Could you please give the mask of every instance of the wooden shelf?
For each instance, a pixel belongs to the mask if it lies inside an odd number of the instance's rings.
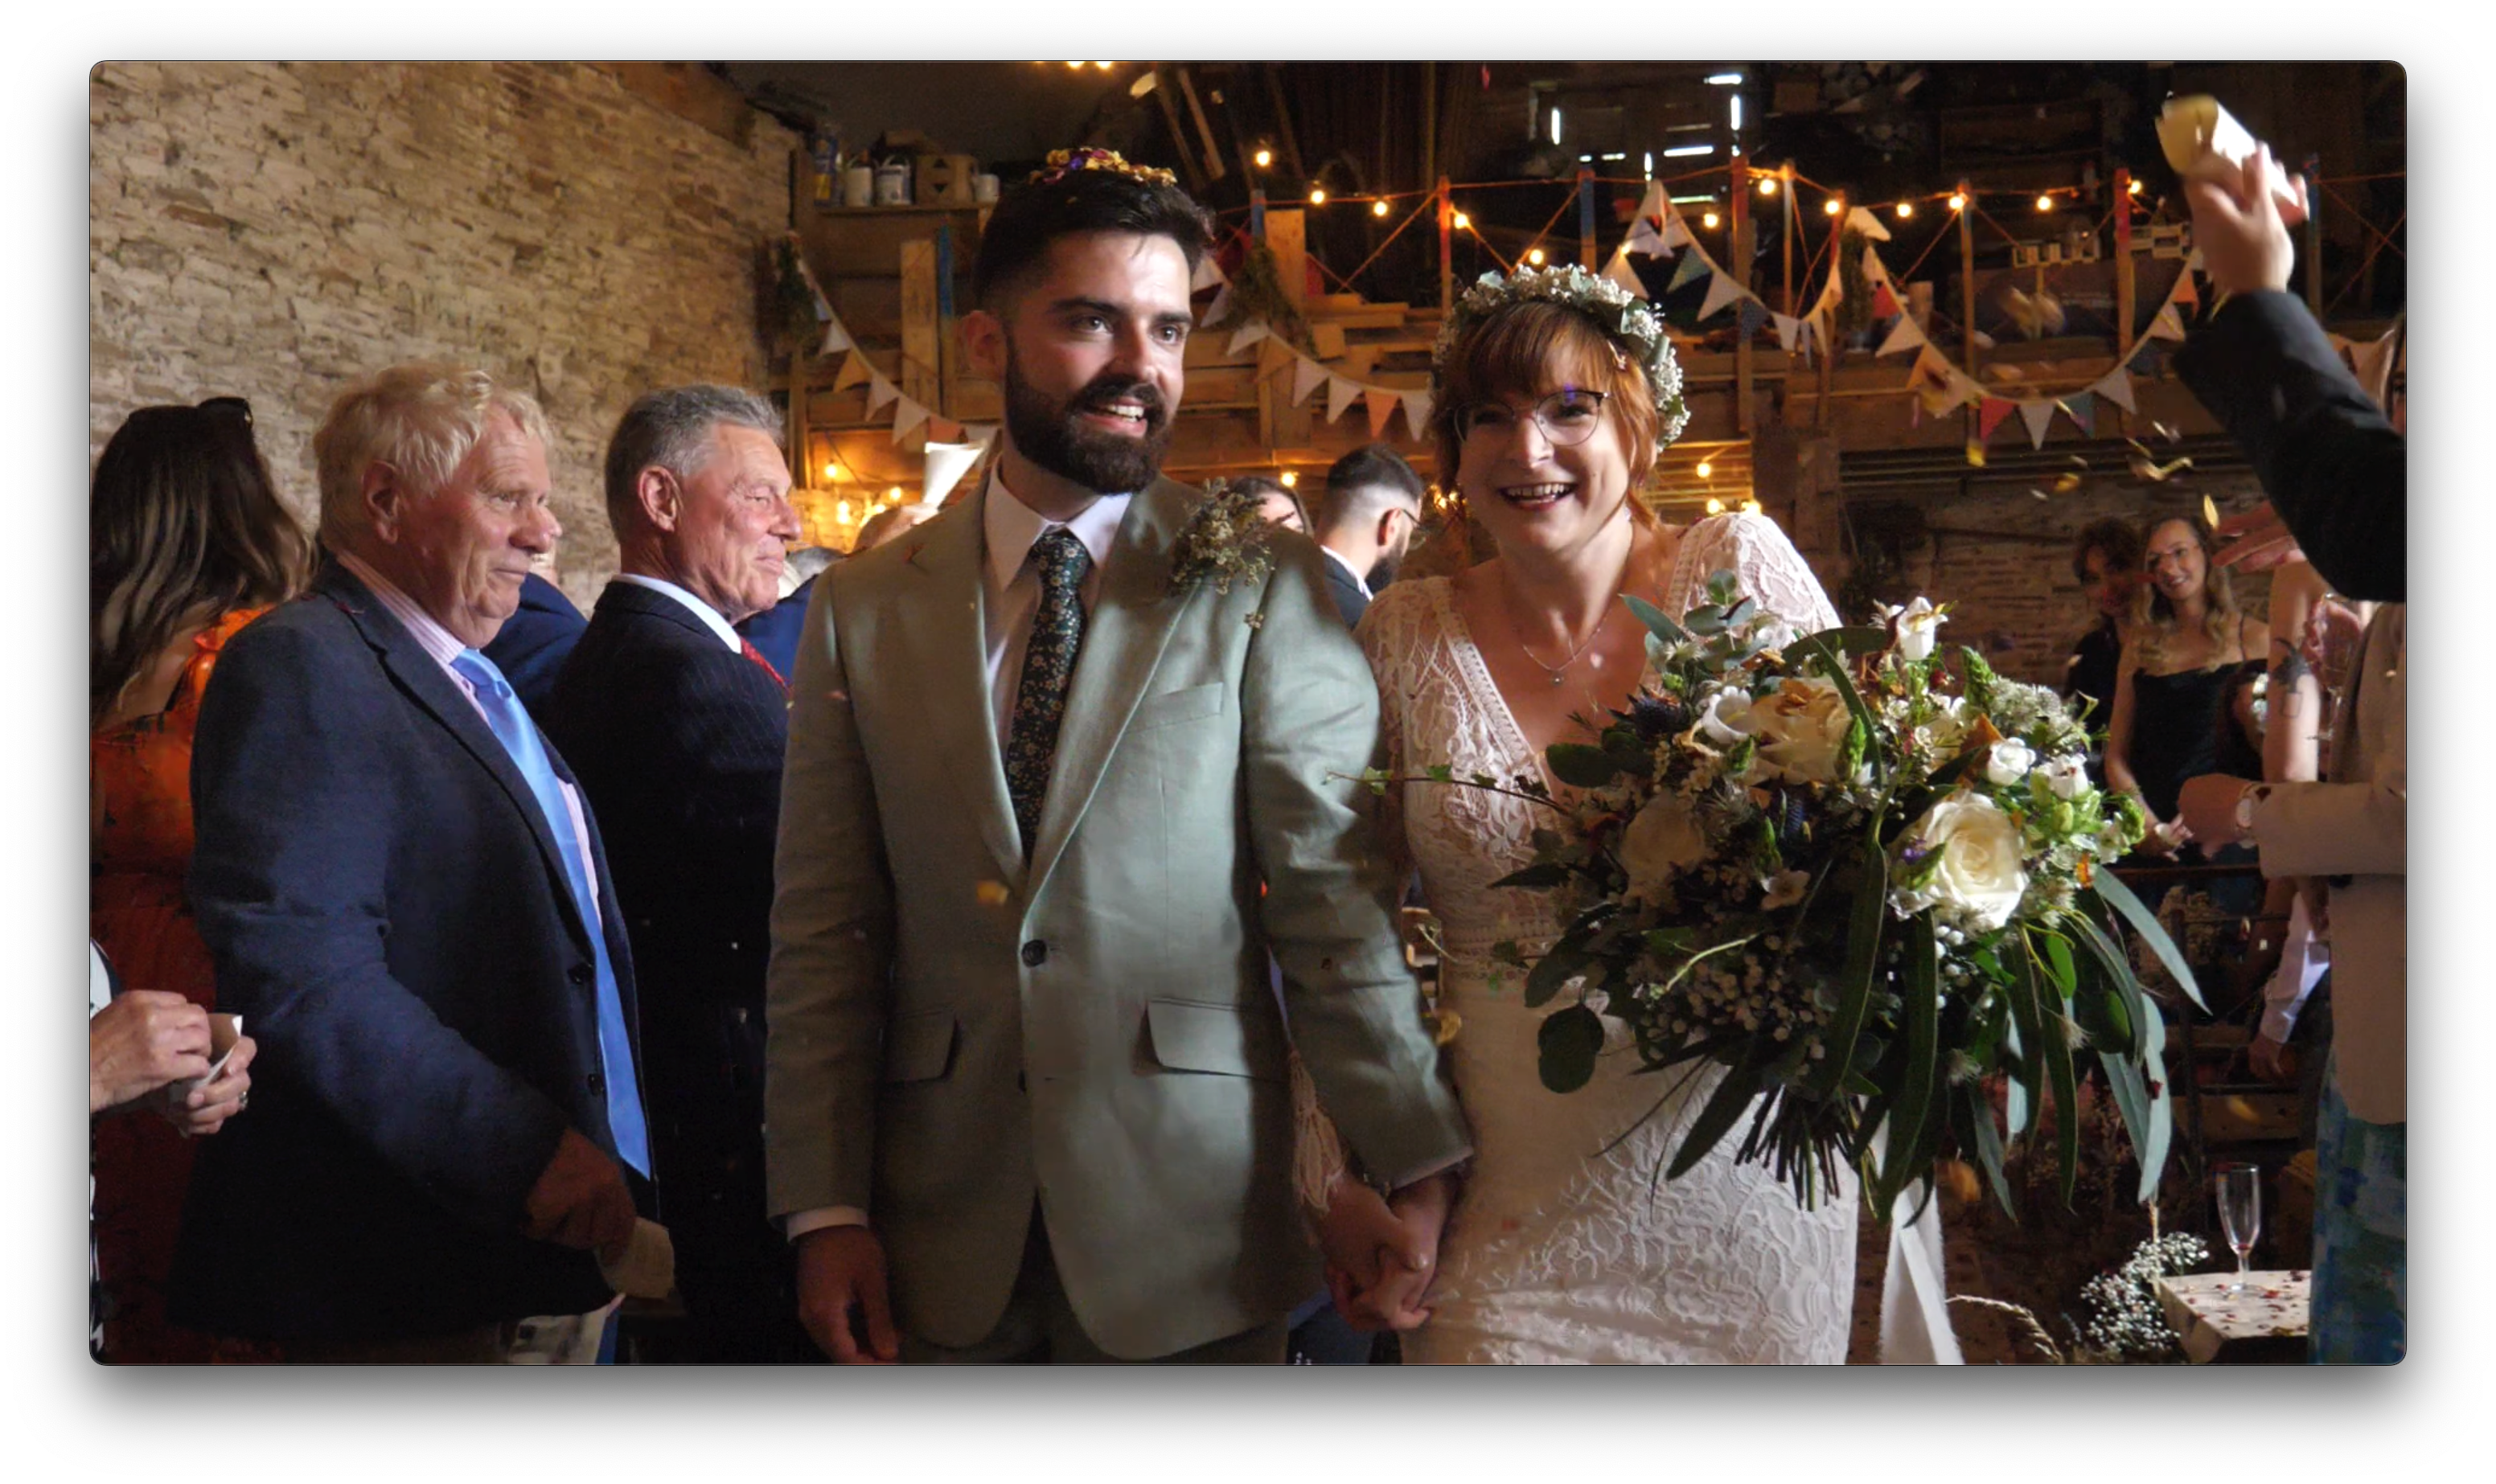
[[[815,202],[813,206],[814,214],[826,218],[958,214],[979,214],[983,220],[993,205],[964,204],[892,205],[855,207],[832,205]]]

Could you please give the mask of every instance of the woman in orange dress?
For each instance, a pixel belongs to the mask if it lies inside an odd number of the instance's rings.
[[[279,499],[254,442],[248,406],[237,398],[220,398],[197,407],[149,407],[134,412],[103,450],[91,487],[90,812],[90,931],[129,987],[175,992],[207,1009],[215,1006],[213,969],[185,899],[184,881],[194,844],[188,770],[199,705],[221,647],[240,628],[297,589],[308,567],[309,543]],[[222,1342],[168,1326],[164,1293],[191,1163],[192,1145],[166,1120],[136,1116],[93,1125],[94,1234],[105,1299],[103,1358],[114,1363],[271,1359],[264,1348]]]

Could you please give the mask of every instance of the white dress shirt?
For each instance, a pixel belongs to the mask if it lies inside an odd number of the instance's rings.
[[[676,601],[699,618],[718,636],[729,650],[742,656],[745,642],[720,612],[686,589],[663,578],[635,572],[618,572],[615,578],[664,595]]]
[[[1071,529],[1092,559],[1079,590],[1079,601],[1088,616],[1097,602],[1108,553],[1132,499],[1132,494],[1103,495],[1067,522],[1048,521],[1009,491],[1000,475],[992,472],[984,497],[983,525],[985,587],[985,676],[1001,758],[1007,749],[1023,664],[1043,589],[1029,559],[1033,547],[1051,530]],[[784,1225],[792,1242],[814,1229],[867,1224],[866,1213],[856,1207],[829,1207],[791,1213]]]
[[[452,667],[452,662],[468,647],[368,564],[354,555],[337,552],[339,563],[364,583],[385,608],[401,623],[491,728],[491,724],[469,680]],[[577,851],[591,894],[585,910],[593,931],[603,932],[603,913],[599,905],[598,866],[579,794],[572,783],[556,778],[566,803]]]

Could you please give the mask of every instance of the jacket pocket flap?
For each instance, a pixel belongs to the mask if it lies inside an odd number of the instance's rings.
[[[887,1082],[909,1082],[942,1077],[949,1070],[955,1043],[956,1020],[950,1008],[897,1015],[887,1026],[883,1078]]]
[[[1222,712],[1227,685],[1220,681],[1146,696],[1139,705],[1131,728],[1139,730],[1216,716]]]
[[[1154,999],[1147,1003],[1147,1018],[1155,1061],[1173,1070],[1201,1071],[1251,1077],[1278,1077],[1282,1071],[1274,1058],[1257,1056],[1254,1048],[1263,1038],[1247,1014],[1234,1005]]]

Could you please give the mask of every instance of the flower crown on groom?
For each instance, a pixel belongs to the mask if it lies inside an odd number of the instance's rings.
[[[1029,176],[1029,183],[1040,185],[1055,184],[1076,173],[1089,170],[1101,170],[1127,176],[1151,185],[1175,186],[1176,176],[1171,170],[1135,164],[1126,160],[1116,151],[1094,147],[1053,150],[1047,157],[1045,168]]]
[[[1448,364],[1454,347],[1497,312],[1513,303],[1542,300],[1571,307],[1590,319],[1624,356],[1639,363],[1658,411],[1658,448],[1670,445],[1684,429],[1690,417],[1682,396],[1682,373],[1661,319],[1649,306],[1613,282],[1573,263],[1543,268],[1522,267],[1509,275],[1486,271],[1458,300],[1437,337],[1432,356],[1431,386],[1434,401],[1444,400]]]

